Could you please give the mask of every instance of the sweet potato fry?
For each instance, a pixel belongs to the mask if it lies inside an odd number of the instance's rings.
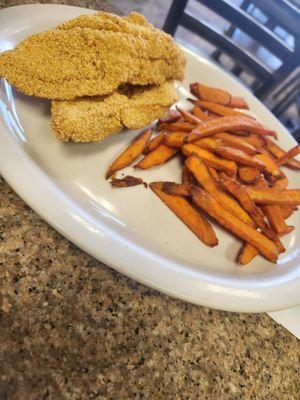
[[[186,137],[187,133],[185,132],[171,132],[167,134],[166,135],[164,139],[164,144],[165,144],[170,147],[180,148],[184,143],[184,138]]]
[[[236,162],[243,165],[250,166],[256,168],[260,170],[264,169],[264,164],[254,156],[250,156],[241,150],[225,146],[220,146],[215,149],[216,153],[226,159],[228,159]]]
[[[238,171],[238,175],[241,181],[247,184],[253,184],[258,181],[259,177],[261,176],[261,172],[257,169],[252,167],[240,167]]]
[[[130,146],[124,150],[121,154],[111,165],[108,169],[105,176],[107,180],[111,176],[117,171],[122,169],[128,166],[132,163],[141,155],[145,148],[152,134],[152,130],[148,129],[132,142]]]
[[[198,125],[202,123],[202,120],[200,119],[194,115],[183,109],[179,107],[177,107],[177,109],[185,120],[191,124],[196,125]]]
[[[251,134],[248,136],[243,137],[243,140],[249,144],[250,144],[258,150],[260,151],[262,149],[265,144],[265,136],[258,135],[254,134]]]
[[[241,109],[247,109],[248,111],[249,107],[247,103],[246,103],[244,99],[240,97],[232,96],[231,99],[231,103],[230,101],[229,107]]]
[[[246,116],[253,119],[255,118],[243,112],[238,111],[228,106],[224,106],[211,101],[197,100],[194,103],[194,104],[214,113],[220,116]]]
[[[227,92],[223,90],[217,88],[213,88],[202,84],[200,83],[192,83],[194,84],[190,84],[190,92],[196,97],[203,100],[215,102],[215,103],[223,105],[229,105],[231,101],[231,95]]]
[[[204,163],[196,156],[191,156],[186,159],[185,164],[190,170],[194,175],[197,180],[204,189],[208,192],[225,208],[231,213],[235,215],[240,219],[249,225],[254,227],[255,225],[253,221],[246,211],[238,204],[238,202],[222,190],[218,183],[213,179]]]
[[[284,176],[280,176],[279,179],[276,179],[272,187],[277,190],[283,190],[287,188],[288,184],[289,183],[287,178]]]
[[[271,227],[273,231],[277,233],[278,234],[286,234],[292,231],[294,227],[289,227],[285,222],[285,220],[283,214],[282,214],[280,206],[276,205],[263,205],[261,208],[266,216]]]
[[[189,132],[195,128],[195,125],[192,124],[188,122],[184,122],[178,121],[170,124],[166,123],[161,123],[158,128],[159,130],[172,131],[178,131]]]
[[[182,196],[186,197],[190,196],[190,192],[189,190],[191,185],[187,184],[180,184],[173,182],[164,182],[161,190],[168,194],[173,195]]]
[[[251,243],[246,242],[242,247],[237,259],[238,263],[242,265],[245,265],[252,261],[259,253],[258,249],[250,244]]]
[[[243,139],[245,138],[240,138],[234,135],[227,133],[219,133],[214,136],[214,137],[220,139],[224,142],[224,144],[230,147],[236,148],[243,151],[248,154],[250,155],[254,155],[258,153],[259,152],[255,147]]]
[[[182,197],[169,195],[162,191],[163,182],[150,183],[150,187],[153,191],[174,213],[202,242],[211,247],[212,247],[218,244],[218,240],[214,231],[212,227],[208,221],[189,203],[189,201]]]
[[[269,152],[278,159],[285,155],[286,152],[282,149],[274,142],[269,138],[266,138],[266,147]],[[300,161],[296,160],[292,159],[294,160],[288,160],[285,165],[291,169],[300,170]]]
[[[139,164],[134,165],[134,168],[143,169],[143,170],[151,168],[154,166],[160,165],[165,163],[176,154],[178,150],[174,148],[171,148],[162,144],[161,144],[154,150],[148,154],[137,163]]]
[[[140,178],[139,178],[132,176],[128,175],[123,178],[119,179],[115,178],[110,181],[112,187],[120,188],[123,187],[130,187],[140,185],[142,184],[147,187],[147,183],[146,183]]]
[[[226,172],[230,174],[231,176],[236,174],[237,170],[237,166],[235,162],[221,158],[206,150],[192,144],[189,144],[182,146],[182,151],[184,155],[189,156],[193,154],[197,155],[200,158],[209,166],[210,166],[218,170],[221,170]]]
[[[288,151],[282,156],[276,160],[277,165],[283,165],[287,163],[287,162],[291,160],[300,153],[300,145],[297,145]]]
[[[169,110],[166,115],[166,116],[158,120],[157,126],[163,123],[170,123],[178,121],[181,117],[181,115],[178,110]]]
[[[194,129],[190,135],[186,138],[187,142],[192,142],[204,137],[212,135],[220,132],[229,131],[234,131],[243,130],[261,135],[269,135],[277,137],[276,132],[265,128],[257,122],[247,117],[235,116],[230,116],[226,117],[222,117],[215,119],[209,121],[203,122]]]
[[[206,212],[220,224],[240,238],[256,247],[262,255],[272,262],[276,262],[279,252],[275,244],[271,240],[230,213],[207,192],[200,188],[192,187],[190,189],[194,203]]]
[[[197,182],[194,176],[191,171],[187,168],[185,164],[183,164],[182,169],[182,184],[191,185],[197,185]]]
[[[192,144],[198,146],[201,148],[206,149],[204,150],[215,151],[218,147],[222,146],[222,141],[219,139],[217,139],[212,137],[209,137],[198,140]]]
[[[164,142],[165,134],[166,133],[162,132],[149,141],[145,148],[143,153],[145,154],[145,155],[149,153],[155,149],[161,144]]]
[[[211,167],[208,167],[208,169],[212,177],[213,177],[217,182],[219,178],[219,174],[218,172],[215,168]]]
[[[285,220],[286,219],[288,218],[293,214],[294,210],[292,207],[286,206],[280,206],[281,213]]]
[[[296,189],[292,189],[278,190],[272,188],[258,187],[252,187],[248,186],[247,190],[250,196],[256,203],[260,204],[281,205],[289,205],[294,206],[300,204],[300,190]]]
[[[192,111],[192,114],[196,116],[198,118],[203,121],[207,121],[211,119],[212,119],[212,117],[207,115],[207,114],[203,112],[203,110],[199,107],[195,106]]]
[[[271,156],[265,153],[261,153],[256,155],[256,158],[261,161],[264,165],[265,172],[270,176],[276,177],[277,178],[281,176],[281,172],[276,163],[275,160],[272,159]]]

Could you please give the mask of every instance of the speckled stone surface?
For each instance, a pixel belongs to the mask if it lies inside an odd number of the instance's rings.
[[[132,281],[115,272],[78,249],[37,216],[0,177],[0,400],[24,399],[28,400],[53,399],[212,399],[300,399],[300,342],[265,314],[236,314],[210,310],[167,297]],[[0,1],[0,7],[22,2]],[[90,7],[100,6],[98,1],[86,1]],[[84,5],[83,1],[73,1],[78,5]]]

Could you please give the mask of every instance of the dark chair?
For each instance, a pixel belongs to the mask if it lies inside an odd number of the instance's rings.
[[[230,26],[226,32],[222,32],[207,22],[191,13],[187,6],[188,0],[174,0],[171,7],[164,25],[164,30],[173,35],[179,25],[199,35],[214,45],[216,49],[211,56],[218,61],[223,53],[232,58],[233,66],[230,71],[239,77],[244,70],[255,78],[250,86],[254,93],[262,99],[266,98],[272,91],[279,84],[299,65],[300,55],[300,49],[299,45],[300,33],[299,27],[300,21],[300,13],[298,8],[287,0],[244,0],[239,7],[226,0],[196,0],[229,22]],[[281,64],[275,71],[248,49],[235,42],[232,38],[238,30],[246,34],[256,42],[258,47],[263,47],[280,60]],[[257,20],[252,14],[253,9],[259,9],[262,15],[266,17],[263,23]],[[279,36],[275,31],[279,26],[290,40]]]

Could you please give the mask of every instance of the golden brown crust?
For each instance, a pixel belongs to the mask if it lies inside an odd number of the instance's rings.
[[[6,52],[0,55],[0,77],[5,77],[8,82],[25,94],[52,99],[69,100],[77,97],[105,95],[115,91],[121,84],[128,83],[134,85],[159,85],[168,79],[182,79],[185,61],[182,52],[170,36],[153,27],[135,14],[125,18],[118,17],[112,14],[101,13],[90,16],[83,16],[62,25],[59,28],[31,36],[19,44],[14,50]]]
[[[72,101],[52,101],[52,114],[51,125],[57,137],[64,141],[71,140],[77,142],[81,142],[100,141],[111,134],[119,132],[124,127],[135,129],[140,128],[163,116],[167,108],[172,104],[178,100],[174,90],[172,82],[166,82],[157,87],[135,88],[132,94],[124,94],[116,92],[109,96],[105,97],[85,98]]]

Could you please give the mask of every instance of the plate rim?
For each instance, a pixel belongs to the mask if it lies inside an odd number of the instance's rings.
[[[219,284],[215,281],[208,281],[204,279],[195,281],[194,274],[180,271],[177,264],[172,261],[162,263],[161,258],[150,252],[146,253],[149,271],[157,270],[157,260],[162,266],[158,268],[169,281],[171,275],[177,274],[176,280],[185,278],[181,292],[172,290],[172,285],[162,284],[160,280],[148,280],[149,273],[143,276],[137,275],[140,263],[145,263],[145,250],[140,250],[131,241],[128,247],[128,240],[107,227],[100,220],[101,232],[104,236],[100,239],[99,232],[93,231],[92,223],[85,233],[86,237],[80,239],[81,223],[74,217],[77,205],[59,188],[52,190],[54,183],[46,173],[38,167],[22,147],[16,151],[15,141],[8,135],[0,135],[0,142],[6,143],[6,146],[0,146],[0,173],[5,180],[22,199],[43,219],[61,234],[81,249],[94,257],[98,260],[132,279],[152,288],[176,298],[193,303],[221,310],[241,312],[263,312],[274,311],[300,305],[300,279],[288,281],[283,285],[274,285],[270,287],[256,288],[254,292],[250,287],[236,287],[236,285],[229,285]],[[71,8],[80,11],[85,10],[89,12],[97,11],[88,8],[64,5],[44,4],[32,4],[9,7],[0,10],[0,16],[13,9],[22,9],[35,8],[44,9]],[[208,63],[214,68],[227,75],[248,91],[248,95],[255,98],[259,102],[261,107],[274,118],[271,112],[246,88],[233,76],[211,61],[182,46],[186,52]],[[30,190],[24,180],[25,171],[31,173],[35,178],[38,188],[43,187],[42,194],[37,192],[36,187],[33,197],[32,188]],[[119,255],[108,254],[108,249],[119,245]],[[52,209],[45,207],[41,197],[51,199]],[[101,239],[102,254],[97,253],[94,246],[98,242],[98,247]],[[5,163],[5,154],[1,148],[5,149],[5,153],[10,152],[10,163]],[[19,164],[22,173],[16,175],[13,166]],[[282,130],[290,136],[288,132],[282,125]],[[191,295],[191,287],[197,296]],[[68,213],[62,212],[64,208],[68,209]],[[67,219],[65,224],[60,222]],[[161,271],[164,266],[167,270]],[[61,208],[61,203],[66,206]],[[0,125],[0,134],[2,130]]]

